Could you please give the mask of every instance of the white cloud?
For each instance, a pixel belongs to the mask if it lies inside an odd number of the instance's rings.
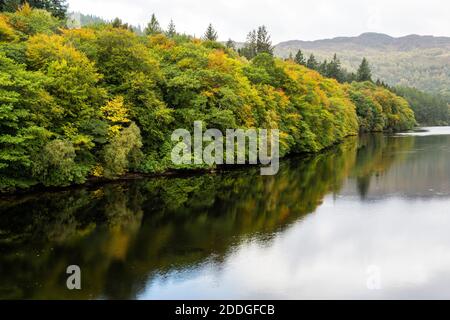
[[[440,208],[450,206],[450,199],[418,200],[395,198],[369,202],[360,202],[351,197],[336,200],[328,195],[317,211],[294,224],[269,242],[247,241],[232,249],[221,263],[208,262],[182,270],[174,269],[163,277],[151,278],[138,298],[145,299],[325,299],[448,299],[450,280],[450,253],[447,249],[450,242],[450,216]],[[373,272],[371,266],[379,270],[380,290],[372,290],[367,284]]]
[[[154,11],[162,25],[166,26],[172,17],[179,31],[200,36],[210,21],[219,32],[220,38],[224,40],[231,38],[237,41],[244,40],[247,32],[261,24],[265,24],[271,33],[274,42],[296,39],[309,40],[355,35],[365,32],[381,32],[396,36],[411,34],[425,34],[450,36],[450,2],[441,0],[342,0],[338,1],[328,0],[214,0],[69,0],[71,10],[92,14],[111,19],[118,16],[128,23],[145,25]]]

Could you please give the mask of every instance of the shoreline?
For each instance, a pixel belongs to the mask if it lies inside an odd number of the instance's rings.
[[[50,192],[62,192],[86,188],[93,188],[98,186],[102,186],[110,184],[118,184],[133,181],[161,178],[183,178],[204,175],[222,174],[235,171],[253,168],[259,168],[263,166],[259,164],[257,165],[248,164],[238,165],[228,165],[224,164],[213,168],[209,168],[175,169],[170,169],[160,173],[128,173],[115,179],[89,177],[84,184],[75,184],[63,187],[48,187],[41,185],[37,185],[26,189],[16,190],[12,192],[8,192],[0,193],[0,200],[4,199],[27,196],[37,195]],[[349,135],[342,140],[330,146],[324,148],[317,152],[305,153],[291,153],[279,159],[284,160],[294,158],[307,159],[311,157],[320,155],[343,143],[348,139],[354,137],[358,137],[361,135]],[[382,132],[372,132],[371,134],[379,134]]]
[[[84,184],[75,184],[63,187],[47,187],[42,185],[38,185],[25,189],[18,190],[11,192],[0,193],[0,200],[11,198],[36,195],[52,192],[57,193],[86,188],[93,188],[110,184],[118,184],[133,181],[161,178],[183,178],[204,175],[223,174],[229,172],[253,168],[259,168],[263,165],[242,164],[244,165],[228,165],[224,164],[213,168],[172,169],[157,173],[128,173],[115,179],[89,177]],[[361,132],[357,135],[347,135],[344,139],[317,152],[305,153],[291,153],[279,159],[284,160],[294,158],[298,158],[302,160],[322,154],[343,143],[348,139],[368,134],[382,134],[388,136],[400,133],[415,132],[423,132],[432,127],[422,126],[418,126],[410,130],[395,132],[388,132],[390,131]],[[435,127],[447,127],[445,126],[432,126]]]

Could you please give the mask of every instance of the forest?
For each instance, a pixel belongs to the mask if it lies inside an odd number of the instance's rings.
[[[173,145],[169,135],[177,128],[192,128],[194,121],[203,121],[204,129],[251,128],[278,129],[280,133],[280,155],[311,153],[318,152],[360,132],[398,131],[412,129],[416,124],[414,113],[406,100],[387,88],[371,81],[369,68],[362,63],[358,77],[351,82],[339,82],[291,59],[284,60],[274,57],[269,33],[263,25],[251,33],[254,38],[241,50],[235,50],[231,40],[226,44],[219,43],[217,33],[211,24],[201,39],[178,33],[174,21],[164,30],[154,15],[142,35],[117,19],[109,23],[98,23],[80,28],[67,28],[65,17],[56,1],[41,1],[55,5],[39,6],[40,2],[19,4],[16,11],[6,8],[2,0],[0,21],[0,192],[11,192],[36,186],[59,187],[85,183],[89,179],[116,179],[128,173],[151,174],[186,168],[174,165],[169,158]]]
[[[290,40],[277,44],[274,51],[276,56],[287,58],[290,54],[295,55],[299,48],[308,57],[312,52],[316,59],[320,61],[333,59],[334,54],[338,55],[344,67],[350,70],[357,70],[363,56],[370,60],[375,80],[378,78],[392,86],[413,87],[425,92],[444,96],[450,103],[450,37],[444,37],[414,34],[397,38],[384,34],[371,32],[352,37],[340,37],[333,39],[326,39],[311,41]]]
[[[421,91],[415,88],[401,86],[392,87],[392,91],[406,99],[415,113],[417,122],[422,125],[435,126],[445,126],[450,124],[450,101],[447,97],[440,95]]]

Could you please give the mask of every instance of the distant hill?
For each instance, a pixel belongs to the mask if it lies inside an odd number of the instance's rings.
[[[83,14],[79,12],[70,12],[68,15],[68,22],[69,26],[74,27],[89,26],[87,25],[99,24],[108,23],[108,21],[100,17],[93,15],[89,15]]]
[[[275,55],[283,57],[288,57],[290,53],[295,54],[299,48],[307,55],[312,53],[321,60],[326,59],[331,59],[334,53],[337,53],[344,67],[355,71],[363,57],[367,57],[371,63],[375,80],[379,78],[391,85],[411,86],[425,91],[444,94],[450,98],[450,37],[439,37],[412,35],[396,38],[384,34],[374,33],[365,33],[357,37],[340,37],[332,39],[309,41],[292,40],[280,43],[275,48]]]
[[[67,24],[69,28],[76,28],[94,25],[97,24],[105,24],[113,22],[94,15],[91,15],[83,14],[79,12],[71,12],[69,13],[68,14],[68,19]],[[142,34],[143,30],[140,26],[131,26],[136,33],[141,34]]]

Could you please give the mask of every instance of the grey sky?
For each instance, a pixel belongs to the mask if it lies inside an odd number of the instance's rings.
[[[395,36],[411,34],[450,36],[450,1],[445,0],[256,0],[68,0],[71,10],[95,15],[110,19],[118,16],[124,21],[138,25],[145,25],[154,11],[162,26],[166,27],[172,17],[177,27],[177,31],[199,36],[203,34],[209,22],[213,23],[221,40],[232,39],[238,41],[244,40],[247,32],[264,23],[269,29],[274,43],[293,39],[308,40],[358,35],[364,32],[380,32]]]

